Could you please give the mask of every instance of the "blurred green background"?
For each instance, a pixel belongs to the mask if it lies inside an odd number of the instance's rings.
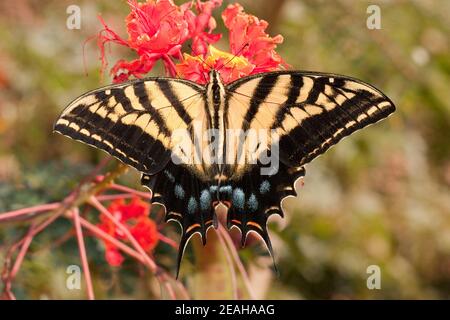
[[[270,259],[260,256],[264,249],[253,246],[239,252],[250,271],[253,288],[259,298],[292,299],[337,299],[450,298],[450,1],[355,1],[347,0],[329,1],[311,0],[259,1],[241,0],[245,10],[270,22],[270,34],[283,34],[285,40],[277,52],[296,69],[339,73],[359,78],[378,87],[395,102],[398,111],[387,120],[355,134],[307,166],[307,174],[304,186],[296,186],[300,196],[285,201],[285,219],[273,218],[269,226],[281,276],[277,278],[270,269]],[[100,63],[95,41],[88,42],[83,56],[83,43],[102,29],[96,14],[101,14],[112,28],[125,37],[124,18],[129,11],[125,1],[80,1],[17,0],[0,4],[0,212],[62,199],[105,154],[52,133],[53,122],[67,103],[86,91],[110,82],[108,75],[100,79]],[[66,264],[79,263],[76,242],[72,239],[59,245],[55,240],[63,237],[70,224],[62,220],[33,241],[30,252],[13,286],[18,298],[84,298],[83,293],[68,293],[64,286]],[[104,262],[102,245],[91,238],[87,238],[98,298],[151,298],[148,282],[142,282],[142,272],[127,263],[121,270],[113,270]],[[9,245],[25,230],[25,224],[0,225],[0,264]],[[81,30],[66,29],[66,8],[72,4],[80,5],[82,17]],[[381,30],[370,30],[366,27],[367,7],[376,3],[381,9]],[[366,285],[367,269],[371,264],[381,267],[381,290],[369,290]],[[114,46],[108,59],[112,63],[119,57],[134,57],[131,52]],[[136,174],[130,173],[123,181],[133,187],[139,188]],[[216,10],[219,31],[225,31],[219,15],[221,10]],[[227,35],[217,47],[227,49]]]

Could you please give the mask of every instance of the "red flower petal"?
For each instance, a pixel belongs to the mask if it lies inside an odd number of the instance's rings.
[[[212,32],[216,26],[216,21],[212,16],[212,12],[214,9],[222,4],[222,0],[214,0],[202,2],[197,0],[195,4],[197,15],[190,9],[192,6],[192,2],[184,6],[184,17],[188,25],[189,33],[189,37],[192,38],[192,51],[193,55],[206,55],[208,50],[208,46],[220,40],[222,34],[212,34]]]
[[[183,18],[183,11],[170,0],[156,0],[158,1],[149,0],[144,3],[138,3],[134,0],[129,0],[128,3],[132,10],[126,19],[128,33],[129,37],[128,42],[130,47],[135,49],[139,53],[154,53],[167,54],[175,46],[182,44],[188,37],[188,33],[187,24]]]
[[[235,56],[229,53],[217,49],[210,45],[206,59],[203,59],[201,55],[197,56],[192,56],[185,54],[185,58],[184,61],[176,66],[178,75],[186,79],[202,84],[207,83],[210,69],[213,68],[219,72],[224,83],[228,83],[253,73],[255,66],[248,61],[245,57],[239,56]]]
[[[184,60],[180,63],[176,65],[177,75],[182,78],[190,80],[200,84],[206,84],[208,79],[207,78],[208,72],[209,70],[200,57],[196,57],[185,54],[184,56]]]
[[[148,252],[154,249],[157,244],[159,240],[159,235],[156,224],[152,220],[147,217],[140,217],[137,221],[136,225],[130,228],[131,233],[144,250]]]
[[[284,41],[281,35],[271,37],[264,31],[268,28],[268,23],[244,12],[242,6],[238,4],[228,5],[222,14],[225,25],[229,30],[230,47],[231,53],[241,55],[248,59],[255,67],[251,74],[276,70],[281,68],[287,66],[281,58],[275,51],[276,46]]]
[[[105,253],[105,258],[109,265],[116,267],[121,266],[124,260],[124,258],[120,252],[116,249],[107,249]]]
[[[129,0],[128,3],[131,9],[130,13],[125,19],[127,27],[128,39],[124,39],[111,29],[106,24],[101,18],[99,18],[104,28],[100,33],[98,39],[98,46],[100,47],[102,63],[102,71],[106,68],[107,64],[105,56],[105,45],[109,42],[111,42],[128,47],[136,52],[140,57],[130,62],[122,61],[117,62],[111,71],[115,82],[122,82],[128,80],[131,76],[140,77],[150,72],[155,63],[158,59],[171,59],[168,57],[181,58],[180,47],[189,37],[188,23],[184,20],[184,12],[170,0],[149,0],[139,3],[135,0]],[[175,76],[175,70],[171,64],[165,63],[169,75]]]
[[[134,197],[127,203],[123,198],[112,201],[107,208],[107,210],[129,229],[131,233],[143,247],[147,251],[149,251],[155,247],[159,238],[156,224],[148,216],[150,207],[149,203],[142,200],[138,197]],[[124,233],[105,215],[101,214],[100,217],[100,223],[96,225],[106,233],[119,240],[128,241],[128,240]],[[109,241],[103,241],[106,249],[105,255],[106,259],[110,265],[117,266],[121,264],[123,260],[122,255],[118,252],[118,248]]]

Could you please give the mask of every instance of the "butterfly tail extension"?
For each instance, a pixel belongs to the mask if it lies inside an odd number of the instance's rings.
[[[163,171],[153,176],[143,175],[141,182],[145,186],[152,190],[153,194],[152,203],[158,203],[164,206],[166,211],[166,221],[175,221],[179,223],[181,227],[181,237],[179,247],[177,262],[177,278],[179,272],[181,261],[186,247],[191,237],[196,233],[200,235],[204,246],[206,243],[207,231],[213,225],[216,218],[213,206],[213,202],[217,200],[215,194],[211,192],[208,184],[202,181],[192,174],[189,170],[182,166],[176,165],[170,162]]]
[[[296,196],[295,185],[296,181],[305,175],[305,171],[303,167],[289,168],[281,163],[279,170],[275,173],[271,175],[261,175],[259,166],[255,166],[248,174],[239,179],[232,181],[229,187],[232,192],[224,193],[220,193],[221,201],[228,201],[230,204],[227,217],[227,228],[237,227],[241,233],[241,245],[245,246],[248,233],[253,231],[259,235],[263,240],[274,262],[275,271],[277,270],[274,257],[273,250],[267,228],[267,220],[271,215],[277,214],[283,217],[282,199],[291,196]]]

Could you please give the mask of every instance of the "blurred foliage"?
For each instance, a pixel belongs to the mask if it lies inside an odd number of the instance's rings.
[[[272,218],[270,226],[281,277],[276,277],[269,267],[270,261],[261,248],[254,245],[239,251],[251,273],[254,290],[260,298],[382,298],[450,298],[450,89],[450,2],[444,0],[416,1],[327,1],[313,0],[255,1],[239,1],[247,10],[269,21],[272,33],[281,33],[286,41],[278,48],[284,59],[296,69],[323,71],[350,75],[364,80],[383,90],[397,105],[398,111],[387,120],[353,135],[308,166],[304,187],[298,185],[299,197],[285,200],[285,219]],[[83,44],[100,30],[97,12],[116,30],[124,32],[123,18],[128,11],[125,1],[76,1],[82,11],[82,30],[67,30],[66,25],[66,8],[74,1],[17,0],[0,4],[0,188],[0,211],[59,200],[103,157],[103,153],[52,133],[52,125],[61,109],[81,93],[109,82],[108,74],[100,79],[98,53],[94,41]],[[13,286],[18,298],[83,298],[82,293],[65,290],[66,265],[79,263],[75,238],[59,241],[71,229],[67,221],[57,223],[33,241],[30,253]],[[151,298],[155,280],[131,261],[119,269],[111,269],[104,261],[102,248],[96,240],[87,236],[87,244],[98,298]],[[0,227],[0,264],[7,247],[26,229],[20,223]],[[379,4],[382,15],[382,30],[366,29],[368,4]],[[367,290],[368,265],[379,265],[382,271],[381,290]],[[131,54],[115,46],[111,52],[110,61]],[[193,248],[188,248],[184,270],[196,272],[189,266]],[[133,187],[138,186],[134,174],[124,179]],[[161,265],[172,264],[161,254]],[[224,40],[219,46],[227,48]],[[219,17],[219,31],[223,30]]]

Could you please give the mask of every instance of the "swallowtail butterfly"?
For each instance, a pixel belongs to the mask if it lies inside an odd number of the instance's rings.
[[[212,226],[217,226],[215,208],[221,203],[228,207],[227,227],[237,227],[241,232],[243,246],[249,232],[253,231],[262,237],[272,255],[272,249],[266,226],[268,218],[273,214],[283,215],[281,203],[287,196],[296,196],[295,182],[305,174],[304,166],[346,136],[391,114],[396,109],[391,100],[373,86],[353,78],[334,74],[298,71],[283,71],[264,73],[245,77],[225,85],[216,70],[211,70],[206,87],[183,79],[157,77],[135,80],[90,91],[73,101],[61,114],[54,127],[55,131],[103,150],[142,173],[142,184],[153,191],[153,202],[163,204],[166,210],[166,220],[176,220],[182,227],[178,258],[178,269],[187,242],[197,232],[205,244],[207,230]],[[268,133],[268,139],[257,141],[256,148],[243,148],[249,142],[251,130]],[[263,154],[266,161],[269,155],[275,157],[277,170],[269,170],[263,175]],[[231,141],[228,131],[237,131],[239,138]],[[211,131],[205,139],[199,136]],[[186,132],[183,137],[174,133]],[[198,161],[173,161],[183,159]]]

